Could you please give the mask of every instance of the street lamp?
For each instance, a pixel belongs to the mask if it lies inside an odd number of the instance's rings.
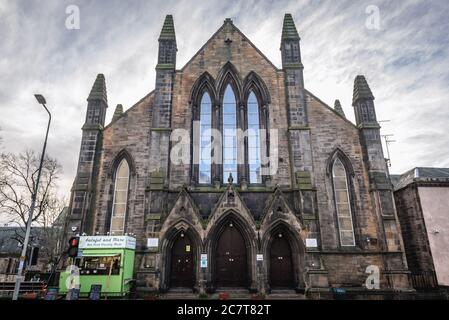
[[[19,295],[20,287],[22,279],[22,274],[26,258],[26,254],[30,235],[32,220],[33,215],[35,207],[36,199],[38,194],[40,178],[45,155],[46,148],[48,135],[51,121],[51,114],[46,106],[46,101],[44,97],[39,94],[35,94],[35,97],[39,104],[41,104],[45,109],[49,116],[46,134],[43,149],[41,156],[36,183],[33,195],[26,227],[26,231],[20,259],[19,264],[13,297],[13,300],[17,300]]]

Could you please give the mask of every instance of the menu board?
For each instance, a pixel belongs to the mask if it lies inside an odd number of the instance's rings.
[[[92,284],[91,287],[89,295],[89,299],[92,300],[100,300],[101,295],[101,291],[102,285],[98,284]]]

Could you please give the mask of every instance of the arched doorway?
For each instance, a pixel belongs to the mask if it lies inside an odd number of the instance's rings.
[[[176,238],[173,243],[171,252],[170,285],[171,288],[192,288],[195,282],[194,261],[193,243],[190,237],[185,232],[181,232]]]
[[[232,220],[227,222],[217,242],[216,257],[216,287],[248,287],[247,270],[247,253],[245,241],[241,233]]]
[[[292,252],[291,247],[288,240],[286,236],[283,232],[276,232],[273,236],[269,252],[270,260],[270,273],[269,271],[270,279],[270,287],[273,289],[294,288],[294,280],[293,269]]]

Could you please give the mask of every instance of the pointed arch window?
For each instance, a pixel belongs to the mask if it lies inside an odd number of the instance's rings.
[[[199,153],[200,151],[199,160],[199,175],[198,182],[202,184],[211,184],[211,140],[212,118],[212,105],[210,96],[208,92],[205,92],[202,97],[201,101],[200,110],[200,144]]]
[[[238,183],[238,173],[237,158],[237,110],[235,94],[230,84],[228,84],[225,90],[223,101],[223,171],[223,181],[227,181],[231,173],[232,175],[234,183]]]
[[[333,162],[332,172],[334,192],[335,201],[341,246],[354,246],[355,244],[354,228],[353,223],[352,213],[348,182],[348,178],[346,169],[341,160],[338,158]]]
[[[129,166],[127,161],[123,158],[117,168],[115,178],[114,192],[112,212],[111,222],[110,233],[114,235],[121,235],[124,233],[126,213],[127,207],[128,194],[129,180]]]
[[[248,142],[248,157],[249,175],[249,179],[250,183],[262,183],[261,168],[261,156],[260,133],[260,127],[259,104],[257,98],[253,91],[251,91],[248,97],[247,108],[247,114]]]

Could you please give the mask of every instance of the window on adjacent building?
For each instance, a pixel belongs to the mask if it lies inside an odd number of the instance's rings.
[[[261,160],[260,137],[260,129],[259,106],[258,101],[254,93],[255,92],[251,92],[248,98],[247,108],[248,130],[248,151],[249,179],[250,183],[262,183],[261,174]]]
[[[238,183],[237,168],[237,111],[235,94],[230,85],[229,84],[226,88],[223,100],[223,181],[227,181],[230,175],[232,174],[234,183]]]
[[[129,166],[127,161],[124,158],[120,163],[117,169],[116,173],[113,202],[111,222],[110,232],[114,235],[120,235],[124,233],[125,222],[127,203],[129,180]]]
[[[355,241],[352,214],[349,191],[348,184],[348,179],[346,170],[341,160],[337,158],[334,162],[332,171],[333,177],[333,182],[335,198],[336,212],[337,210],[338,225],[340,237],[340,242],[341,246],[355,246]]]
[[[212,118],[212,106],[210,96],[206,91],[201,99],[200,114],[200,144],[199,153],[200,151],[199,160],[199,183],[206,184],[211,184],[211,140]]]

